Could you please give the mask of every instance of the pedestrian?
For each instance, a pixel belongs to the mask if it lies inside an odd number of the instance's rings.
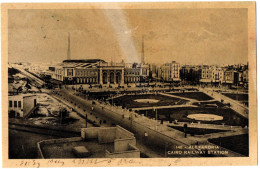
[[[144,135],[144,144],[147,144],[148,142],[148,134],[145,130]]]

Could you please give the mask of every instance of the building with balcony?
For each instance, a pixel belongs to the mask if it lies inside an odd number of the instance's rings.
[[[170,62],[172,63],[166,63],[161,66],[159,71],[160,71],[159,75],[161,79],[162,80],[168,82],[173,82],[171,81],[179,82],[180,80],[180,64],[174,61]]]
[[[212,81],[213,70],[212,67],[208,66],[203,66],[201,70],[201,77],[200,82],[205,83],[211,83]]]

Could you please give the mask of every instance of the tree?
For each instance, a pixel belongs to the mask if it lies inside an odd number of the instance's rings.
[[[25,86],[27,89],[28,92],[28,89],[31,89],[31,86],[28,84],[30,84],[28,80],[27,81],[27,82]]]
[[[187,137],[187,133],[188,125],[186,124],[184,124],[184,128],[185,138]]]
[[[61,108],[60,111],[60,123],[62,124],[64,119],[69,115],[69,113],[66,108]]]

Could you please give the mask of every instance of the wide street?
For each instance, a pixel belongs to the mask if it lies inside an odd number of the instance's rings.
[[[225,103],[230,103],[231,108],[238,113],[244,117],[248,118],[248,111],[249,113],[248,107],[247,107],[243,105],[237,101],[229,98],[209,88],[197,88],[201,91],[207,94],[217,100],[221,102],[222,99],[224,102]]]
[[[223,133],[214,133],[205,137],[191,137],[185,138],[183,133],[177,130],[170,129],[167,125],[163,125],[158,122],[154,119],[150,119],[146,117],[124,109],[114,106],[96,101],[93,105],[93,101],[85,99],[83,95],[80,96],[80,93],[76,93],[72,90],[62,89],[51,92],[56,96],[70,104],[75,106],[74,107],[77,111],[82,113],[83,116],[86,116],[97,123],[102,126],[118,124],[127,129],[135,133],[137,138],[140,149],[145,149],[145,152],[150,152],[149,156],[153,157],[158,155],[157,153],[149,151],[149,147],[145,146],[142,142],[143,138],[142,135],[142,131],[147,130],[151,130],[155,132],[159,132],[154,136],[159,138],[161,137],[160,133],[164,135],[175,142],[181,145],[187,145],[196,144],[197,142],[202,143],[207,143],[207,139],[213,137],[211,138],[216,138],[220,136],[223,136]],[[224,133],[225,136],[244,134],[247,129],[237,128],[233,128],[228,126],[224,126],[223,129],[228,128],[234,132],[228,132]],[[230,153],[229,156],[237,156],[237,153]],[[205,128],[210,128],[215,127],[210,125]],[[163,156],[163,151],[161,151],[160,156]],[[221,128],[221,126],[217,126],[217,128]],[[104,120],[107,122],[104,124]]]
[[[44,90],[49,94],[63,103],[74,109],[82,118],[86,118],[88,123],[90,123],[96,126],[109,126],[120,125],[134,133],[137,139],[137,145],[140,150],[150,157],[165,157],[165,145],[170,143],[172,145],[182,145],[203,144],[207,143],[207,137],[196,137],[190,136],[186,138],[183,133],[177,130],[171,128],[164,124],[159,124],[159,122],[154,119],[150,119],[144,116],[120,107],[114,106],[107,103],[94,100],[90,100],[86,99],[86,95],[74,91],[74,90],[62,88],[63,89],[49,90]],[[145,136],[144,133],[148,133],[148,143],[143,141]],[[237,156],[237,153],[230,152],[229,156]],[[237,134],[245,133],[241,130],[237,130]],[[228,132],[223,135],[228,136],[233,134]],[[156,151],[153,150],[154,145],[161,148],[156,148]],[[218,137],[224,134],[219,132],[215,137],[218,135]],[[31,78],[38,79],[35,77],[30,75]],[[148,146],[151,142],[153,146]],[[39,83],[41,81],[35,80]],[[29,76],[28,74],[25,75]]]

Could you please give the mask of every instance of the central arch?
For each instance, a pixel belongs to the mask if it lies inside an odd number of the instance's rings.
[[[114,83],[115,82],[114,79],[114,72],[110,72],[110,83]]]
[[[103,75],[103,84],[107,84],[107,72],[104,72]]]
[[[121,83],[121,74],[122,73],[118,72],[116,74],[116,83],[119,84]]]

